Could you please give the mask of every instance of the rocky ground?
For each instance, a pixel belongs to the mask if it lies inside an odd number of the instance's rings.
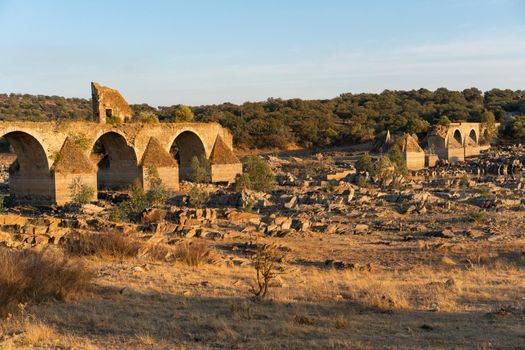
[[[89,297],[69,302],[53,301],[19,306],[20,310],[4,320],[0,332],[0,347],[11,348],[246,348],[253,348],[452,349],[525,349],[525,181],[522,177],[525,163],[525,147],[513,146],[494,149],[457,166],[440,166],[385,180],[369,179],[365,186],[357,187],[354,163],[361,153],[337,151],[305,156],[282,155],[266,156],[276,175],[277,187],[269,193],[249,191],[237,192],[225,186],[201,185],[210,195],[210,203],[204,210],[187,207],[190,184],[183,184],[182,193],[170,199],[170,205],[145,212],[139,223],[110,222],[109,214],[121,195],[105,193],[98,202],[84,206],[80,212],[68,212],[60,208],[13,207],[0,216],[0,243],[12,249],[60,249],[70,235],[86,232],[111,232],[132,237],[145,243],[175,248],[185,243],[204,242],[209,250],[205,264],[196,267],[185,264],[168,253],[164,259],[153,259],[145,255],[128,258],[83,257],[84,264],[95,272],[95,288]],[[267,300],[255,302],[251,291],[256,276],[251,259],[256,244],[273,243],[281,254],[278,277],[272,282]]]

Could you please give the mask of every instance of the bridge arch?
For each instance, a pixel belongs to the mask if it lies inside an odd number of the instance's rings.
[[[457,148],[463,146],[463,137],[461,133],[460,129],[455,129],[453,133],[453,137],[452,138],[449,142],[449,147]]]
[[[15,200],[23,202],[26,200],[36,204],[48,204],[54,200],[54,184],[47,155],[42,143],[36,137],[25,131],[10,131],[1,136],[9,143],[16,155],[16,159],[11,165],[9,169],[9,189],[11,194]]]
[[[188,180],[190,175],[192,158],[196,157],[202,159],[206,158],[206,151],[204,143],[200,136],[195,132],[191,130],[184,130],[177,135],[171,143],[170,152],[177,161],[179,165],[179,179],[184,180]]]
[[[471,129],[469,133],[469,136],[468,141],[470,145],[477,145],[478,143],[478,136],[475,130],[476,129]]]
[[[107,131],[99,136],[92,147],[91,158],[97,165],[97,188],[100,190],[105,189],[116,190],[128,188],[135,182],[140,180],[141,173],[138,165],[137,156],[134,148],[129,145],[124,135],[114,131]]]

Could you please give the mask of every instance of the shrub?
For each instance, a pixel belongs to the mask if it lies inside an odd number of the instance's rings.
[[[277,261],[282,259],[282,256],[274,245],[270,244],[257,244],[255,252],[251,258],[256,274],[256,284],[251,286],[251,291],[257,300],[261,300],[265,298],[267,294],[270,282],[276,278],[278,274],[283,273],[283,272],[277,270]]]
[[[112,125],[116,125],[121,124],[121,119],[115,116],[107,116],[106,119],[106,123]]]
[[[82,133],[75,136],[74,141],[82,150],[86,151],[90,149],[91,145],[91,139],[86,135]]]
[[[209,201],[209,195],[206,191],[201,188],[197,186],[193,186],[190,191],[189,194],[189,205],[192,207],[197,208],[201,208],[205,206]]]
[[[211,250],[206,242],[198,240],[199,241],[185,242],[181,243],[176,247],[175,252],[175,258],[179,261],[183,262],[189,266],[199,266],[207,262],[211,254]]]
[[[111,213],[109,219],[112,221],[125,221],[129,220],[135,222],[141,221],[142,213],[149,208],[161,205],[165,203],[169,196],[168,192],[163,185],[154,167],[148,168],[150,185],[150,189],[146,193],[141,184],[137,182],[133,184],[129,198],[118,205]]]
[[[253,198],[249,198],[247,202],[243,204],[242,208],[241,206],[241,211],[246,212],[253,212],[253,210],[255,206],[256,202]]]
[[[174,118],[175,122],[190,122],[194,119],[194,115],[191,109],[184,105],[180,105],[182,106],[178,107],[174,114]]]
[[[82,296],[90,290],[93,274],[77,261],[64,257],[60,252],[51,250],[36,251],[28,250],[15,251],[0,247],[0,314],[8,313],[10,307],[19,303],[38,302],[51,299],[65,300]]]
[[[208,160],[204,157],[200,157],[194,156],[191,161],[190,168],[190,172],[189,177],[190,181],[197,183],[206,183],[211,181],[210,173],[211,165]]]
[[[388,157],[387,157],[382,156],[374,165],[374,169],[373,174],[379,178],[381,180],[385,180],[393,176],[395,172],[395,167],[392,163]]]
[[[509,120],[505,126],[505,130],[504,131],[505,135],[514,139],[522,140],[525,139],[525,116],[514,116],[509,118]]]
[[[140,111],[136,119],[140,122],[143,123],[159,123],[159,120],[155,112],[151,111]]]
[[[88,203],[92,200],[95,194],[95,189],[88,185],[82,182],[81,178],[75,178],[69,187],[71,198],[71,202],[76,205],[80,206]]]
[[[388,153],[388,157],[389,159],[394,165],[397,173],[405,175],[408,171],[407,166],[406,168],[406,163],[402,154],[401,150],[398,145],[394,144],[390,149]]]
[[[250,186],[250,188],[259,191],[270,191],[274,187],[275,183],[275,176],[270,167],[260,156],[252,156],[248,161],[246,167],[246,174],[248,175]]]
[[[373,170],[373,163],[372,159],[367,152],[364,155],[359,158],[355,165],[357,171],[360,172],[367,172],[371,173]]]
[[[469,215],[470,222],[471,221],[478,223],[482,223],[486,221],[487,220],[486,213],[482,211],[478,211],[480,212],[471,212]]]
[[[149,189],[146,194],[146,199],[148,203],[153,206],[158,205],[164,204],[168,200],[169,194],[167,190],[163,184],[159,176],[158,171],[155,166],[149,166],[147,169],[147,173],[149,184]]]
[[[236,191],[240,191],[251,188],[251,181],[249,175],[245,173],[241,174],[237,174],[235,179],[234,186],[234,187]]]
[[[0,213],[4,213],[6,212],[5,203],[5,198],[4,196],[0,196]]]

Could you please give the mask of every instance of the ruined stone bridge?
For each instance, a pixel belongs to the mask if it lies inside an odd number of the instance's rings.
[[[97,122],[69,121],[61,122],[0,122],[0,136],[8,140],[18,158],[10,169],[9,185],[11,194],[15,199],[22,202],[27,201],[38,204],[64,204],[71,200],[71,187],[73,183],[83,183],[97,189],[115,189],[126,188],[137,182],[148,188],[148,180],[153,166],[167,189],[178,190],[179,179],[186,179],[189,174],[191,160],[195,157],[208,159],[211,164],[211,181],[216,182],[232,182],[238,173],[242,172],[242,165],[233,153],[231,133],[216,123],[124,123],[115,125]]]

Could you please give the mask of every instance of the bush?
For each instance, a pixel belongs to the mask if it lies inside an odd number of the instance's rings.
[[[63,300],[72,299],[86,294],[91,288],[92,273],[76,260],[64,257],[59,251],[45,250],[39,252],[31,250],[14,251],[0,246],[0,315],[5,315],[13,305],[29,302],[39,302],[51,299]]]
[[[80,206],[89,203],[94,197],[95,193],[95,189],[88,185],[82,182],[81,178],[75,178],[69,187],[71,198],[72,204]]]
[[[115,125],[121,124],[121,119],[115,116],[107,116],[106,119],[106,124]]]
[[[388,153],[388,159],[392,162],[395,167],[396,173],[405,175],[408,171],[406,164],[406,163],[402,154],[401,150],[398,145],[394,144],[390,149]]]
[[[190,191],[189,194],[189,205],[194,208],[201,208],[207,205],[209,201],[210,197],[208,193],[204,190],[203,189],[198,187],[199,186],[193,186]]]
[[[275,176],[270,167],[260,156],[252,156],[248,161],[246,167],[246,173],[248,177],[249,181],[250,188],[259,191],[270,191],[274,187],[275,183]]]
[[[194,115],[192,111],[189,107],[182,105],[181,106],[177,108],[174,114],[174,118],[173,118],[175,122],[189,122],[193,121],[194,117]]]
[[[211,166],[209,160],[204,157],[200,157],[194,156],[191,161],[189,178],[191,182],[198,183],[205,183],[210,182],[211,178],[210,174]]]
[[[479,212],[473,212],[469,213],[469,217],[470,221],[478,223],[482,223],[486,221],[487,219],[486,213],[482,211],[477,211]]]
[[[246,190],[251,188],[251,181],[249,175],[245,173],[241,174],[237,174],[235,179],[234,186],[235,190],[238,191]]]
[[[256,274],[255,280],[256,284],[251,286],[251,291],[257,300],[261,300],[265,298],[271,281],[275,279],[278,274],[284,273],[277,270],[277,261],[282,259],[282,256],[274,245],[270,244],[257,244],[255,252],[251,258]]]
[[[149,183],[149,189],[146,194],[146,199],[148,203],[152,206],[165,204],[169,197],[169,193],[163,184],[159,176],[158,171],[154,166],[149,166],[147,169],[147,176]]]
[[[136,183],[132,186],[130,195],[128,199],[118,205],[111,213],[109,219],[112,221],[126,221],[139,222],[142,218],[143,212],[149,208],[162,205],[166,202],[169,196],[168,192],[163,185],[161,180],[158,176],[158,174],[154,168],[149,168],[150,176],[150,189],[146,193],[140,183]]]
[[[359,158],[355,165],[357,171],[360,172],[367,172],[372,173],[373,171],[373,163],[372,159],[367,152],[364,155]]]
[[[385,180],[392,177],[395,173],[395,167],[391,160],[387,157],[383,156],[374,164],[374,169],[373,174],[381,180]]]
[[[155,112],[151,111],[140,111],[136,119],[138,122],[145,123],[159,123],[159,120]]]
[[[525,116],[515,116],[510,118],[509,119],[509,120],[505,127],[505,132],[504,130],[505,135],[514,139],[521,140],[525,139]]]
[[[176,260],[184,263],[189,266],[199,266],[205,263],[207,263],[211,254],[211,251],[207,243],[199,240],[200,241],[186,242],[180,243],[176,248],[175,252],[175,256]]]
[[[118,205],[111,213],[109,219],[113,221],[126,221],[130,220],[135,222],[140,221],[142,214],[150,205],[145,192],[143,188],[139,183],[135,183],[132,187],[130,197],[126,200]]]

